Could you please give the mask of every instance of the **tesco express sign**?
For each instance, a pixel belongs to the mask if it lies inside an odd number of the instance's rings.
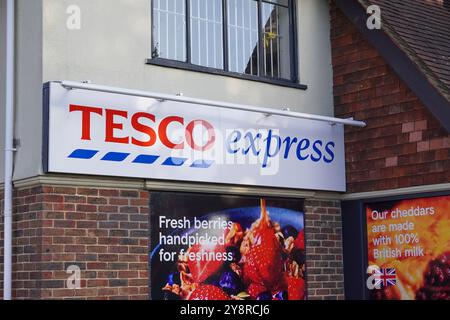
[[[159,101],[154,99],[84,90],[66,90],[60,83],[52,82],[45,87],[44,94],[47,98],[46,117],[48,136],[45,146],[48,156],[44,165],[47,172],[126,177],[150,179],[215,183],[254,186],[335,191],[345,191],[344,133],[343,126],[316,121],[266,115],[252,112],[232,110],[210,106],[202,106],[179,102]]]

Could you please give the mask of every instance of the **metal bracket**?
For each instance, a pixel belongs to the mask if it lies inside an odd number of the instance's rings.
[[[244,105],[201,99],[166,95],[158,93],[141,91],[97,85],[80,83],[68,81],[63,81],[62,86],[66,88],[70,88],[87,90],[127,95],[151,98],[161,103],[167,101],[174,101],[194,104],[198,105],[219,107],[228,109],[259,113],[265,115],[268,117],[274,115],[318,121],[354,126],[362,128],[366,126],[366,122],[360,121],[349,120],[325,116],[315,115],[289,111],[283,111],[276,108],[267,108]]]
[[[90,80],[84,80],[79,82],[82,84],[92,84],[92,81]],[[65,89],[70,90],[74,90],[74,87],[67,85],[62,84]]]

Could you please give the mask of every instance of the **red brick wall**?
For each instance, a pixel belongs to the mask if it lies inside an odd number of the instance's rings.
[[[149,193],[145,191],[51,186],[46,185],[38,187],[20,190],[15,192],[13,255],[13,296],[17,299],[148,299],[148,271]],[[305,200],[306,221],[307,273],[308,299],[343,299],[342,233],[340,205],[339,201]],[[66,283],[69,276],[66,271],[71,264],[81,268],[81,290],[72,290],[67,288]],[[0,273],[0,286],[3,287],[3,274]],[[0,258],[2,268],[3,254]],[[4,224],[0,223],[1,231]]]
[[[340,300],[344,299],[344,280],[342,248],[342,226],[340,201],[312,200],[306,200],[305,203],[305,231],[307,255],[307,272],[308,298],[312,300],[318,300],[322,299],[331,300]]]
[[[346,144],[348,191],[354,193],[444,183],[450,182],[450,136],[414,94],[398,77],[379,54],[362,36],[340,10],[336,8],[332,0],[331,19],[332,28],[331,36],[334,77],[335,110],[338,117],[353,117],[367,122],[368,126],[363,129],[346,127]]]
[[[15,198],[13,253],[13,297],[20,299],[64,299],[68,298],[85,299],[148,299],[148,266],[147,259],[149,250],[148,231],[148,193],[140,190],[129,190],[42,186],[16,191]],[[66,283],[69,276],[66,271],[70,265],[77,265],[81,270],[81,289],[76,290],[67,289]]]

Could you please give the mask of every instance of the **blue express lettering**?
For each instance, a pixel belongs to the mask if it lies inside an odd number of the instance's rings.
[[[245,156],[249,155],[262,158],[262,165],[265,169],[269,164],[271,158],[281,157],[287,159],[295,155],[299,161],[311,161],[316,163],[323,162],[329,164],[335,160],[335,152],[336,144],[332,141],[312,140],[307,138],[291,137],[282,137],[272,130],[269,130],[263,133],[259,132],[244,132],[236,130],[227,136],[226,144],[227,152],[231,154],[241,154]]]

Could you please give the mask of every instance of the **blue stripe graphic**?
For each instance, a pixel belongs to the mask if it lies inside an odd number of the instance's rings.
[[[214,165],[215,161],[211,160],[196,160],[192,162],[188,158],[172,157],[168,157],[164,162],[158,165],[173,167],[178,167],[187,166],[191,168],[207,169]],[[67,158],[88,160],[93,158],[100,153],[100,151],[94,150],[81,149],[77,149],[72,152]],[[157,155],[139,154],[141,155],[133,155],[133,159],[132,163],[136,164],[140,164],[151,165],[155,164],[161,157]],[[131,153],[113,152],[107,152],[100,161],[123,162],[129,158],[132,154]]]
[[[90,150],[78,149],[74,151],[73,151],[71,155],[69,155],[69,158],[78,159],[86,159],[84,160],[92,159],[95,155],[99,153],[99,151],[94,150]]]
[[[128,153],[108,152],[101,160],[103,161],[120,162],[121,162],[125,160],[130,154]]]
[[[191,168],[195,168],[206,169],[211,167],[214,163],[214,161],[198,160],[191,165]]]
[[[147,155],[139,155],[133,162],[133,163],[142,164],[154,164],[159,158],[159,156]]]
[[[189,159],[183,158],[176,158],[172,157],[165,160],[162,165],[165,166],[172,166],[179,167],[184,165],[184,163]]]

